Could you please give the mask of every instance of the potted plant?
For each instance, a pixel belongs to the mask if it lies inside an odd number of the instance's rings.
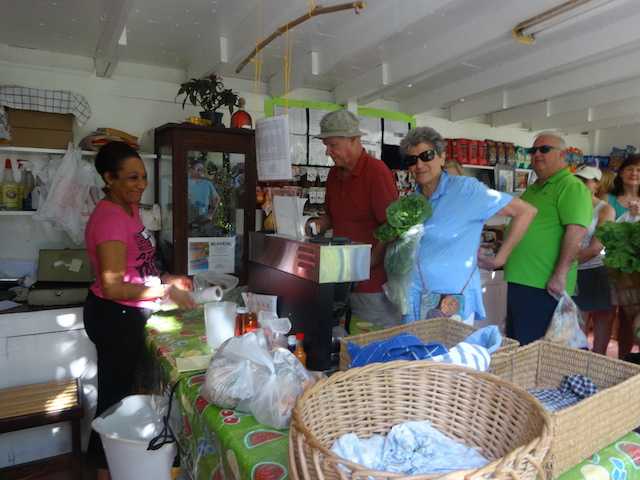
[[[222,112],[217,111],[220,107],[227,106],[231,115],[237,103],[238,97],[231,89],[225,89],[222,78],[215,75],[211,75],[200,79],[193,78],[187,82],[182,83],[176,98],[181,95],[185,95],[182,105],[184,107],[187,101],[195,106],[199,106],[204,110],[199,113],[202,118],[210,119],[213,125],[222,125]]]

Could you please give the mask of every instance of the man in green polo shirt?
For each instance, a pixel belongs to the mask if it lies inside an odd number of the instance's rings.
[[[505,279],[508,283],[507,302],[507,336],[516,339],[523,345],[543,337],[551,319],[560,295],[565,291],[571,296],[574,292],[577,276],[577,255],[582,245],[586,230],[592,219],[593,209],[589,191],[579,179],[573,176],[565,164],[565,141],[554,132],[544,132],[535,139],[533,148],[529,149],[532,167],[537,176],[537,181],[522,194],[521,199],[535,206],[538,212],[524,236],[514,249],[504,267]]]

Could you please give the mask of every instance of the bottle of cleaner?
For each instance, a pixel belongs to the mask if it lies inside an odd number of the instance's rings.
[[[32,172],[32,162],[20,160],[22,161],[24,166],[20,183],[19,188],[21,194],[20,197],[22,202],[21,207],[23,211],[32,211],[36,209],[33,206],[33,191],[36,186],[35,179]]]
[[[0,204],[6,207],[10,210],[19,210],[19,205],[18,184],[15,180],[14,174],[11,165],[10,159],[6,159],[3,179],[0,183]]]

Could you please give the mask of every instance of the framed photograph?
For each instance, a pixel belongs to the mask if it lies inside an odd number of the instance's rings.
[[[530,183],[531,171],[516,171],[515,176],[515,191],[520,192],[526,190]]]
[[[495,165],[495,189],[501,192],[508,192],[510,193],[515,191],[515,165],[499,164]]]

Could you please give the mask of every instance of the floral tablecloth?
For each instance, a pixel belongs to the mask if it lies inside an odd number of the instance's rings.
[[[177,382],[175,396],[180,412],[177,427],[182,463],[194,480],[288,480],[287,459],[288,430],[276,430],[260,424],[249,413],[219,408],[208,403],[200,394],[206,366],[190,371],[181,371],[183,360],[199,360],[202,365],[214,353],[206,343],[203,307],[193,311],[177,311],[156,313],[148,322],[146,328],[146,342],[149,353],[146,371],[148,383],[153,391],[165,391]],[[640,434],[634,431],[627,434],[562,475],[556,480],[640,480]],[[369,331],[377,328],[357,319],[353,319],[351,329],[354,334]]]

